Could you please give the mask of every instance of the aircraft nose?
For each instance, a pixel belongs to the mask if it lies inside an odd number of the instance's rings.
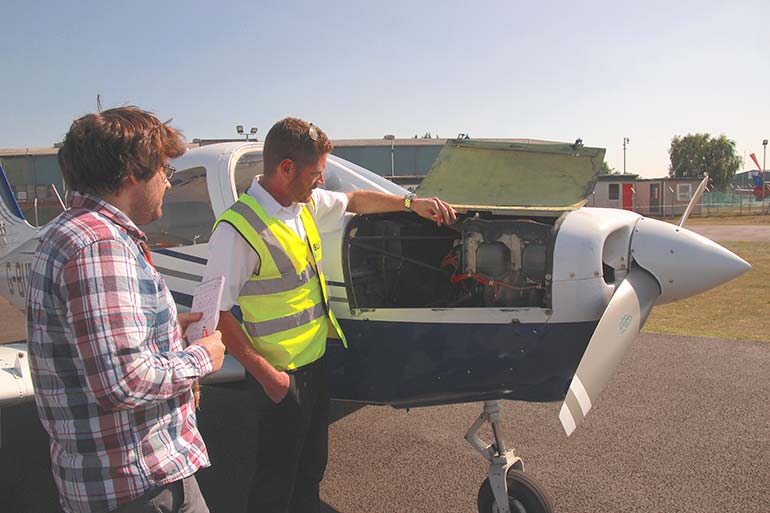
[[[678,300],[706,291],[730,280],[748,271],[751,267],[749,263],[715,242],[688,229],[658,220],[643,218],[635,228],[631,243],[631,258],[656,277],[661,287],[661,295],[656,304]]]

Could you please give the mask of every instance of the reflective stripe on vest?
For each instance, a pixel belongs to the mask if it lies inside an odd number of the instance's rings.
[[[261,205],[251,196],[244,193],[233,206],[222,214],[213,228],[223,221],[231,224],[260,256],[260,266],[243,286],[238,299],[243,315],[243,328],[253,346],[278,370],[288,370],[309,364],[324,355],[328,331],[347,344],[337,321],[330,309],[321,264],[322,257],[320,236],[311,213],[307,207],[303,207],[300,217],[306,232],[306,241],[301,239],[281,221],[268,217]]]

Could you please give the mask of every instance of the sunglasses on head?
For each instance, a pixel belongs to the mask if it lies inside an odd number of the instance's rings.
[[[308,131],[307,135],[312,141],[317,142],[319,138],[317,129],[311,122],[308,127]]]

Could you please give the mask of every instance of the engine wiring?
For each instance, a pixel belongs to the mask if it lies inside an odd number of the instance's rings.
[[[459,245],[452,248],[448,254],[442,259],[440,267],[452,267],[452,272],[450,278],[450,283],[455,284],[471,279],[485,286],[492,287],[496,296],[500,286],[501,287],[516,291],[522,291],[540,289],[546,288],[540,284],[522,287],[516,287],[505,282],[488,278],[478,273],[467,273],[457,274],[459,263],[458,252]]]

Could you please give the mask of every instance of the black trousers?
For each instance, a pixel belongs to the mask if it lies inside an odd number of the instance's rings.
[[[329,390],[325,358],[290,372],[290,386],[286,397],[276,405],[265,393],[261,385],[249,375],[247,379],[247,386],[257,417],[256,427],[257,447],[255,457],[256,466],[249,495],[248,513],[320,513],[320,484],[326,468],[328,456]]]

